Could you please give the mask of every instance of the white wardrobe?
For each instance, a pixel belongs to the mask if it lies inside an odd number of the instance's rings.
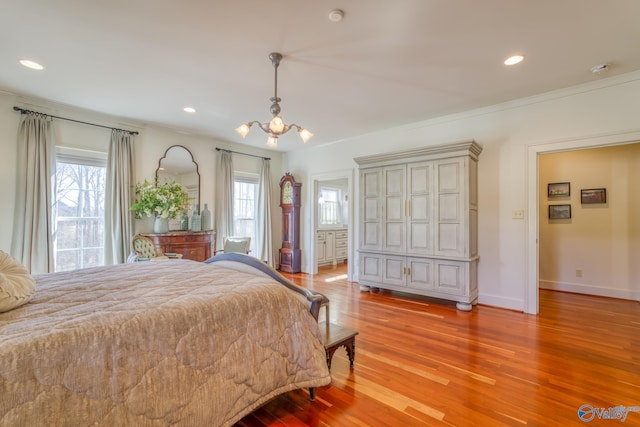
[[[456,301],[458,309],[468,311],[477,301],[478,294],[477,283],[478,248],[477,241],[478,213],[477,164],[482,148],[473,141],[354,158],[360,169],[359,250],[359,274],[361,289],[365,290],[371,287],[389,289]]]

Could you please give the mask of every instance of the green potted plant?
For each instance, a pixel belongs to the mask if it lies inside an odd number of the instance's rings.
[[[168,220],[177,218],[186,208],[188,203],[188,194],[179,183],[159,183],[157,180],[152,184],[145,179],[143,183],[137,183],[135,187],[135,203],[131,206],[130,210],[134,212],[137,219],[145,217],[155,217],[154,228],[154,233],[164,233],[169,231]]]

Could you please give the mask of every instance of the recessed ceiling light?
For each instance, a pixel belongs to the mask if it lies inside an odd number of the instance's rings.
[[[184,107],[183,110],[184,111],[188,113],[194,113],[196,112],[195,108],[191,107]]]
[[[44,66],[34,61],[26,59],[22,59],[18,61],[24,66],[35,70],[43,70]]]
[[[523,55],[514,55],[508,58],[504,61],[504,65],[511,66],[511,65],[515,65],[523,61],[524,57]]]

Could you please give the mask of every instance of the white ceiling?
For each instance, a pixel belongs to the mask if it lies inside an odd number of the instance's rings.
[[[266,134],[254,127],[244,141],[234,130],[241,123],[253,120],[270,121],[269,98],[273,96],[273,68],[267,54],[276,51],[285,55],[279,69],[278,93],[285,122],[302,125],[316,134],[308,144],[321,144],[382,129],[515,99],[640,69],[640,1],[636,0],[316,0],[120,0],[98,1],[76,0],[3,0],[0,12],[0,90],[31,96],[228,141],[265,148]],[[278,150],[293,150],[302,144],[294,131],[280,138]],[[526,55],[525,62],[507,69],[501,62],[514,52]],[[33,71],[18,64],[20,58],[36,60],[46,67],[44,71]],[[337,7],[346,13],[341,23],[330,22],[328,12]],[[590,73],[591,66],[608,62],[609,70],[599,74]],[[197,108],[195,115],[182,112],[185,105]]]

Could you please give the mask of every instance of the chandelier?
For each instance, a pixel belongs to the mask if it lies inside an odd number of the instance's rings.
[[[246,123],[235,129],[243,138],[248,134],[252,125],[257,124],[264,132],[268,134],[267,145],[274,148],[277,147],[278,138],[293,128],[296,128],[301,138],[305,144],[313,135],[312,133],[298,125],[294,124],[289,125],[285,124],[280,116],[280,107],[279,103],[282,99],[277,96],[277,73],[278,67],[282,58],[282,54],[274,52],[269,54],[269,58],[271,61],[275,71],[274,95],[270,100],[272,103],[270,107],[270,111],[273,117],[270,122],[262,123],[258,121],[253,121]]]

